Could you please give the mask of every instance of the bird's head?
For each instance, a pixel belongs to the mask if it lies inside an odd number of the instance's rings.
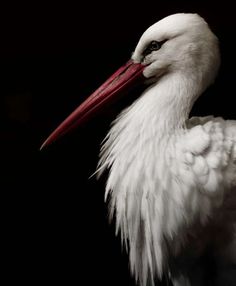
[[[219,67],[220,61],[218,42],[217,38],[212,32],[203,18],[196,14],[187,14],[182,13],[169,16],[156,23],[147,29],[141,37],[129,62],[123,66],[116,72],[65,120],[48,138],[44,143],[41,148],[51,143],[79,125],[116,98],[121,96],[127,88],[132,86],[136,81],[145,81],[148,83],[156,82],[161,76],[172,73],[181,73],[187,78],[192,79],[199,87],[199,92],[204,90],[215,78]]]
[[[136,63],[141,63],[146,66],[143,73],[146,78],[153,78],[154,81],[162,75],[167,73],[176,72],[180,72],[192,76],[204,79],[204,85],[207,86],[215,79],[219,66],[220,60],[218,44],[218,40],[202,17],[197,14],[189,14],[179,13],[164,18],[148,28],[141,37],[132,56],[133,61]]]

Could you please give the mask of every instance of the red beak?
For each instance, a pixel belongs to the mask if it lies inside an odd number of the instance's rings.
[[[143,71],[145,67],[144,65],[137,63],[133,63],[131,59],[123,66],[119,69],[102,85],[93,93],[73,112],[57,127],[45,141],[42,145],[40,149],[44,148],[73,129],[80,125],[89,119],[100,110],[104,107],[113,102],[117,99],[121,97],[124,92],[136,83],[138,83],[142,78],[144,81]]]

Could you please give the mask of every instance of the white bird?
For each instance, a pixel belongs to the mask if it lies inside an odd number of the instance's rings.
[[[105,198],[109,197],[111,216],[115,215],[117,229],[129,253],[131,271],[141,286],[154,285],[156,280],[162,278],[163,274],[168,275],[175,286],[216,285],[236,285],[236,121],[212,117],[214,116],[189,118],[189,114],[194,103],[207,87],[214,82],[220,63],[220,56],[217,38],[202,17],[196,14],[187,14],[181,13],[168,16],[148,28],[140,39],[130,61],[113,75],[108,81],[91,96],[55,130],[42,146],[47,145],[86,119],[121,92],[134,81],[144,79],[149,86],[134,103],[123,111],[115,121],[103,144],[98,170],[100,175],[105,169],[109,169]],[[207,253],[214,263],[216,271],[211,275],[206,264],[201,264],[201,259]],[[212,277],[210,282],[207,275]]]

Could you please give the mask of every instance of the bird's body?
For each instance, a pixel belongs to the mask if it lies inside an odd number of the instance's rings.
[[[204,256],[206,250],[212,246],[212,255],[217,255],[217,251],[224,251],[224,247],[233,247],[235,252],[231,261],[232,266],[236,261],[236,194],[233,200],[233,186],[235,186],[235,166],[236,151],[234,146],[236,138],[231,135],[230,128],[236,129],[236,122],[224,121],[220,118],[192,118],[186,122],[186,127],[168,135],[162,133],[160,129],[155,129],[156,122],[146,121],[147,126],[142,126],[144,122],[139,116],[140,126],[135,121],[136,136],[132,138],[131,126],[121,127],[122,119],[117,122],[121,129],[114,125],[104,149],[101,163],[111,167],[106,190],[111,194],[110,202],[111,212],[115,214],[117,227],[121,232],[122,239],[129,244],[131,270],[143,285],[149,279],[148,275],[161,277],[166,270],[172,271],[170,263],[174,263],[173,271],[179,276],[184,264],[179,265],[178,259],[188,250],[188,257],[184,256],[187,264],[191,259],[196,260]],[[142,133],[146,133],[150,127],[150,134],[145,138]],[[178,264],[180,268],[178,273],[176,269]],[[154,135],[157,140],[152,140]],[[217,271],[220,275],[220,267]]]
[[[195,14],[176,14],[165,18],[152,26],[143,34],[132,56],[133,67],[126,65],[116,79],[112,78],[72,114],[47,140],[47,144],[73,125],[76,118],[80,121],[88,114],[93,103],[98,109],[97,99],[101,96],[104,100],[104,90],[108,89],[108,95],[112,94],[114,85],[128,73],[133,77],[132,67],[139,68],[142,64],[143,74],[149,86],[135,102],[121,113],[115,121],[103,144],[98,173],[109,169],[105,198],[109,197],[111,216],[115,215],[117,229],[129,253],[131,271],[142,286],[153,285],[156,279],[166,275],[172,279],[174,286],[227,285],[236,285],[236,190],[236,121],[213,117],[189,118],[189,114],[195,101],[214,80],[217,74],[220,62],[218,40],[201,17]],[[215,275],[211,274],[201,260],[207,253],[215,262]],[[206,278],[207,270],[212,278],[210,283]]]
[[[215,247],[215,251],[223,251],[221,243],[224,245],[226,238],[231,239],[230,248],[234,244],[234,254],[230,263],[236,265],[236,200],[232,201],[231,197],[236,190],[236,121],[225,121],[221,118],[208,117],[202,118],[188,118],[194,100],[201,94],[208,82],[209,78],[204,78],[205,74],[198,75],[196,71],[198,62],[196,62],[177,70],[163,75],[143,93],[141,97],[123,112],[116,120],[106,139],[102,149],[99,170],[110,169],[106,190],[106,195],[110,194],[110,208],[116,219],[117,228],[121,233],[122,238],[128,246],[130,258],[131,270],[142,285],[169,270],[176,280],[176,285],[199,285],[190,281],[187,272],[185,278],[181,277],[181,268],[177,271],[178,259],[189,245],[192,249],[192,260],[202,256],[208,247]],[[219,66],[217,60],[211,72],[212,77]],[[231,206],[227,209],[225,200],[230,196]],[[186,279],[185,284],[178,284],[180,279]],[[177,264],[172,271],[170,261]],[[232,218],[230,222],[228,216]]]

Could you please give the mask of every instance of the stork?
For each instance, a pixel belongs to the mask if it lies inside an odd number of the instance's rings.
[[[213,33],[203,18],[196,14],[180,13],[164,18],[147,29],[141,37],[132,55],[132,59],[114,74],[67,118],[49,137],[44,143],[43,147],[51,143],[72,129],[81,124],[117,97],[122,95],[127,87],[131,87],[134,82],[145,81],[147,88],[138,98],[117,117],[103,143],[97,171],[100,176],[107,168],[109,171],[104,198],[109,198],[109,207],[111,215],[115,217],[117,234],[119,232],[124,245],[129,253],[130,269],[136,280],[141,286],[154,285],[156,281],[166,275],[170,278],[175,286],[216,285],[236,285],[236,131],[236,121],[212,117],[188,117],[194,103],[207,87],[214,82],[220,65],[220,56],[217,37]],[[208,264],[203,264],[201,259],[207,253],[216,269],[214,276],[209,273]],[[207,276],[212,276],[209,281]]]

